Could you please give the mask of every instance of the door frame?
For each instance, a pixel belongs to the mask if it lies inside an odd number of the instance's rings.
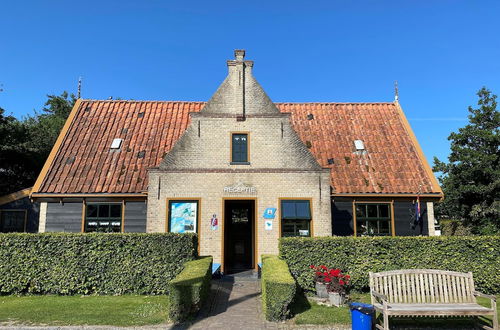
[[[258,227],[257,225],[258,219],[258,201],[257,197],[223,197],[221,201],[222,205],[221,222],[221,272],[225,272],[225,211],[225,207],[226,201],[241,201],[243,200],[254,201],[254,212],[252,228],[253,230],[252,241],[253,259],[252,261],[253,265],[252,269],[257,270],[258,266],[257,264],[258,256],[258,235],[257,231]]]

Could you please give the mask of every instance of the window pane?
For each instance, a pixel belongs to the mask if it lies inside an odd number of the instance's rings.
[[[294,205],[293,201],[283,200],[282,203],[282,211],[281,209],[282,215],[282,219],[293,219],[296,217],[296,213],[295,204]]]
[[[367,207],[367,217],[374,218],[378,217],[377,216],[377,205],[375,204],[368,204]]]
[[[246,162],[248,161],[247,156],[247,134],[233,134],[232,137],[232,161],[235,162]]]
[[[310,210],[310,205],[309,201],[297,201],[295,202],[296,210],[296,218],[299,219],[311,219]]]
[[[88,205],[87,206],[87,217],[97,217],[97,212],[98,206],[94,204],[90,204]]]
[[[1,211],[1,232],[24,232],[25,214],[26,214],[24,210],[12,210],[10,211]]]
[[[356,205],[356,217],[361,218],[365,218],[366,216],[366,205]]]
[[[102,205],[98,205],[98,215],[100,218],[103,217],[109,217],[109,205],[104,204]]]
[[[369,204],[356,204],[356,231],[358,236],[377,235],[391,235],[391,223],[390,204],[375,204],[371,203]]]
[[[114,204],[110,206],[111,210],[110,211],[110,215],[111,217],[120,218],[121,216],[121,205],[117,204]]]
[[[303,237],[309,237],[310,235],[310,221],[308,220],[300,220],[296,221],[292,220],[284,220],[282,224],[282,236],[285,237],[294,237],[298,236]]]
[[[379,217],[384,218],[389,218],[389,205],[385,204],[380,204],[379,207]]]

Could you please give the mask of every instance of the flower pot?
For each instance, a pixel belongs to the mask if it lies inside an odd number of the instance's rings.
[[[327,284],[324,283],[316,282],[316,292],[318,297],[321,298],[326,298],[330,297],[328,295],[327,288]]]
[[[344,305],[345,301],[345,299],[344,295],[341,294],[336,292],[330,292],[329,291],[328,296],[330,303],[331,304],[338,307]]]

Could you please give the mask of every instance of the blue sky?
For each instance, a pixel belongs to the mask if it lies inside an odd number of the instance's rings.
[[[226,76],[225,60],[233,58],[233,48],[247,49],[247,58],[255,61],[255,76],[275,102],[362,102],[393,101],[393,81],[399,80],[400,101],[429,161],[435,155],[443,159],[449,154],[448,134],[467,123],[467,106],[477,104],[476,91],[485,85],[498,95],[500,90],[500,1],[477,0],[318,1],[71,1],[2,1],[0,5],[0,78],[0,107],[20,118],[41,108],[48,94],[59,94],[65,90],[76,93],[78,76],[83,76],[82,98],[106,99],[110,96],[126,99],[206,101]]]

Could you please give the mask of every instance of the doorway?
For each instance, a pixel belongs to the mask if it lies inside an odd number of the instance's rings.
[[[254,268],[254,248],[255,244],[254,240],[255,206],[255,200],[224,200],[224,272],[227,274],[243,272]]]

